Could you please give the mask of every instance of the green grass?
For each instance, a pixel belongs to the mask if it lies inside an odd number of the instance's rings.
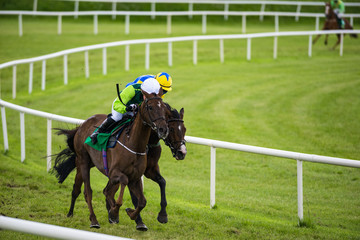
[[[344,57],[340,57],[338,51],[331,51],[319,41],[313,48],[313,58],[307,58],[308,37],[279,37],[278,59],[272,59],[273,39],[252,39],[252,61],[246,61],[246,40],[225,40],[225,64],[219,64],[218,41],[199,41],[198,66],[192,65],[192,42],[173,44],[173,67],[167,67],[167,45],[151,44],[150,71],[144,71],[144,45],[131,47],[130,72],[124,71],[124,48],[112,48],[108,50],[108,75],[103,76],[101,71],[101,51],[90,52],[90,79],[84,79],[83,54],[69,55],[69,84],[65,87],[62,82],[62,58],[48,61],[46,92],[40,90],[41,64],[34,65],[34,93],[28,94],[28,65],[18,67],[17,99],[11,100],[11,70],[1,70],[1,98],[22,106],[66,116],[84,119],[96,113],[108,113],[112,102],[116,95],[115,84],[127,82],[142,74],[167,70],[174,78],[174,89],[165,100],[178,109],[184,106],[187,135],[278,149],[360,160],[359,142],[360,130],[360,72],[359,68],[360,52],[359,40],[350,39],[346,36],[344,48]],[[57,183],[55,177],[46,173],[46,120],[26,114],[26,161],[20,163],[19,113],[6,108],[10,151],[0,154],[0,214],[45,223],[137,239],[360,239],[359,169],[304,162],[304,227],[298,227],[297,210],[296,161],[221,149],[217,149],[216,182],[216,209],[209,209],[210,163],[209,147],[187,143],[188,153],[184,161],[178,162],[172,158],[170,151],[165,145],[160,163],[162,175],[166,177],[169,223],[162,225],[156,221],[160,200],[158,185],[145,178],[145,195],[148,202],[141,215],[150,230],[144,233],[135,231],[135,225],[126,215],[124,209],[131,206],[129,194],[125,192],[125,201],[120,213],[120,225],[108,224],[103,192],[107,179],[94,168],[91,173],[94,209],[102,228],[98,230],[89,229],[89,213],[83,197],[78,197],[73,218],[67,218],[74,173],[61,185]],[[145,23],[133,23],[129,37],[124,35],[122,22],[100,21],[98,36],[92,35],[92,20],[64,20],[62,36],[56,35],[56,19],[28,18],[24,22],[24,37],[17,37],[17,20],[10,18],[0,18],[0,62],[36,56],[80,46],[126,39],[167,37],[165,22]],[[198,22],[173,23],[173,36],[188,35],[200,35],[202,24]],[[241,33],[241,23],[216,23],[208,25],[208,34]],[[247,26],[248,32],[273,32],[273,22],[269,20],[261,24],[256,19]],[[313,30],[314,24],[310,22],[291,22],[282,23],[281,30]],[[0,239],[40,239],[36,236],[1,230]],[[56,153],[65,147],[64,138],[53,134],[52,152]],[[73,128],[70,124],[53,122],[53,127]],[[3,152],[3,138],[0,137],[0,148]],[[334,37],[330,37],[330,44],[334,44]]]

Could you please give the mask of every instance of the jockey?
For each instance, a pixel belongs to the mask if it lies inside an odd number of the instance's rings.
[[[142,93],[143,91],[149,94],[154,93],[159,94],[160,90],[160,85],[156,79],[152,78],[148,78],[143,83],[139,84],[133,84],[126,87],[120,94],[120,100],[118,96],[114,101],[112,105],[112,113],[108,115],[108,116],[94,133],[92,133],[90,137],[93,144],[97,144],[97,135],[100,133],[104,133],[109,131],[116,126],[116,123],[120,121],[124,116],[132,116],[134,115],[133,111],[137,109],[137,104],[141,104],[145,98]]]
[[[127,87],[134,84],[140,84],[144,82],[148,79],[154,78],[158,81],[163,91],[162,99],[164,97],[166,93],[172,90],[172,80],[171,76],[167,73],[163,72],[161,72],[156,75],[152,75],[148,74],[147,75],[143,75],[137,78],[132,82],[129,83],[125,86]]]
[[[343,19],[342,18],[345,11],[345,7],[343,1],[341,0],[331,0],[330,2],[331,6],[333,9],[336,16],[337,22],[340,29],[344,29],[345,23]]]

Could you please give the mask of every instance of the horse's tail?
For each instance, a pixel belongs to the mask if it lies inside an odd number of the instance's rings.
[[[69,147],[65,149],[60,152],[61,153],[56,154],[55,164],[52,170],[52,174],[53,172],[57,178],[59,183],[62,183],[73,170],[75,169],[76,165],[75,163],[76,155],[74,147],[74,137],[77,131],[78,131],[78,127],[76,128],[71,130],[63,129],[56,129],[60,131],[57,132],[58,135],[66,135],[67,139],[66,141],[68,146]]]

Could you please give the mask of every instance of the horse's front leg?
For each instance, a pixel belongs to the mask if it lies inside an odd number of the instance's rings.
[[[320,34],[318,35],[313,39],[312,44],[315,44],[317,41],[321,36]]]
[[[326,33],[325,38],[324,44],[327,45],[328,43],[328,33],[327,35]]]
[[[135,210],[133,209],[127,208],[126,211],[131,220],[135,220],[138,216],[143,208],[145,208],[146,204],[146,200],[144,195],[143,193],[143,189],[141,179],[139,179],[139,180],[135,182],[129,183],[128,187],[131,192],[136,196],[138,200],[138,204]]]
[[[119,210],[123,203],[123,195],[125,188],[128,183],[128,179],[127,176],[120,172],[115,171],[114,170],[109,177],[109,181],[103,192],[106,198],[106,203],[107,205],[109,222],[112,223],[119,223]],[[121,186],[120,194],[119,196],[116,202],[114,199],[115,193],[116,193],[119,187],[120,184]]]

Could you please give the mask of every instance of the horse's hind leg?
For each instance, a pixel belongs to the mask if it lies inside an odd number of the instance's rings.
[[[93,228],[100,228],[100,226],[96,218],[96,216],[93,210],[92,201],[92,190],[90,184],[90,172],[89,161],[86,161],[86,162],[81,165],[83,166],[80,166],[81,170],[82,178],[84,182],[84,194],[86,202],[87,202],[90,214],[89,220],[90,218],[91,223],[90,227]]]
[[[81,191],[81,187],[83,183],[83,179],[82,178],[81,173],[78,169],[75,177],[75,181],[73,186],[72,195],[71,204],[70,209],[67,215],[67,217],[71,217],[73,216],[73,212],[76,200],[79,195],[80,195]]]

